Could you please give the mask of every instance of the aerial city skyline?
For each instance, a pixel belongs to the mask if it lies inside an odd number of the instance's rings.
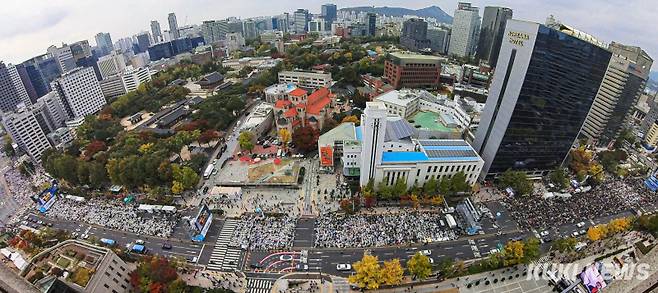
[[[10,2],[0,16],[0,105],[0,291],[12,292],[333,293],[380,292],[651,292],[658,287],[658,85],[652,70],[658,39],[649,24],[658,11],[653,3],[629,0],[625,5],[587,1],[471,1],[375,1],[376,6],[361,6],[362,1],[296,2],[141,1],[29,3]]]

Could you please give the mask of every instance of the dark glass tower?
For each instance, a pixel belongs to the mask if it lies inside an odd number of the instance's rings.
[[[524,171],[531,175],[542,175],[562,164],[575,140],[592,105],[612,54],[591,37],[566,27],[552,28],[536,23],[513,20],[508,20],[498,60],[498,65],[478,130],[474,145],[486,162],[481,175],[497,175],[509,169]]]
[[[513,15],[511,8],[487,6],[484,11],[481,27],[480,36],[476,56],[485,61],[493,67],[495,67],[499,52],[507,20],[511,19]]]

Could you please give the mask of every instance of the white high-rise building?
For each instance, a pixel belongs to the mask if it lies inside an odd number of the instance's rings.
[[[123,71],[126,67],[125,60],[122,54],[113,53],[102,57],[97,62],[99,70],[101,74],[102,79],[105,79],[109,77],[117,74]]]
[[[36,162],[41,162],[41,156],[45,150],[51,147],[50,143],[47,138],[46,134],[40,125],[36,117],[28,107],[21,107],[17,112],[5,113],[2,118],[2,124],[12,138],[13,142],[17,144],[19,148],[25,152]]]
[[[169,13],[168,18],[169,27],[169,31],[171,38],[172,39],[176,39],[180,38],[180,32],[178,27],[177,20],[175,13]]]
[[[472,56],[476,52],[480,31],[480,19],[478,7],[471,6],[471,3],[460,2],[454,14],[448,54],[463,57]]]
[[[6,65],[0,61],[0,111],[3,112],[11,111],[15,110],[20,103],[23,103],[29,106],[31,103],[30,99],[23,83],[22,82],[15,66],[11,64]]]
[[[362,124],[362,132],[363,138],[361,155],[360,178],[360,186],[366,186],[369,180],[374,179],[375,175],[376,167],[381,164],[382,155],[383,149],[382,145],[385,140],[387,118],[388,112],[383,102],[367,102],[365,110],[361,117]]]
[[[51,83],[51,87],[61,101],[69,119],[84,117],[88,115],[98,113],[106,103],[99,82],[96,78],[94,71],[90,66],[86,68],[78,68],[65,74],[60,78]]]
[[[55,58],[58,62],[59,67],[60,65],[60,72],[67,72],[74,69],[76,67],[75,62],[71,48],[67,45],[63,45],[63,46],[59,48],[53,45],[48,48],[47,51],[49,56]]]
[[[125,70],[121,76],[126,92],[129,92],[137,89],[140,84],[151,80],[151,75],[149,69],[145,67],[141,68],[133,68],[132,66],[128,66]]]
[[[153,40],[153,44],[155,44],[159,43],[163,41],[161,28],[159,22],[155,20],[152,20],[150,24],[151,28],[151,31]]]

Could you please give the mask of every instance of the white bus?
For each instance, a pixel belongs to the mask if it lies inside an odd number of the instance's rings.
[[[204,177],[204,179],[209,179],[209,178],[213,171],[215,166],[213,165],[215,164],[209,164],[205,170],[203,175]]]

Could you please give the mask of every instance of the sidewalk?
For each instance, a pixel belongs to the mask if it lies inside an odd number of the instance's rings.
[[[190,286],[197,286],[203,288],[222,288],[229,289],[235,292],[245,292],[245,286],[247,282],[243,275],[237,275],[234,273],[203,270],[201,271],[195,271],[184,274],[180,274],[181,278]]]

